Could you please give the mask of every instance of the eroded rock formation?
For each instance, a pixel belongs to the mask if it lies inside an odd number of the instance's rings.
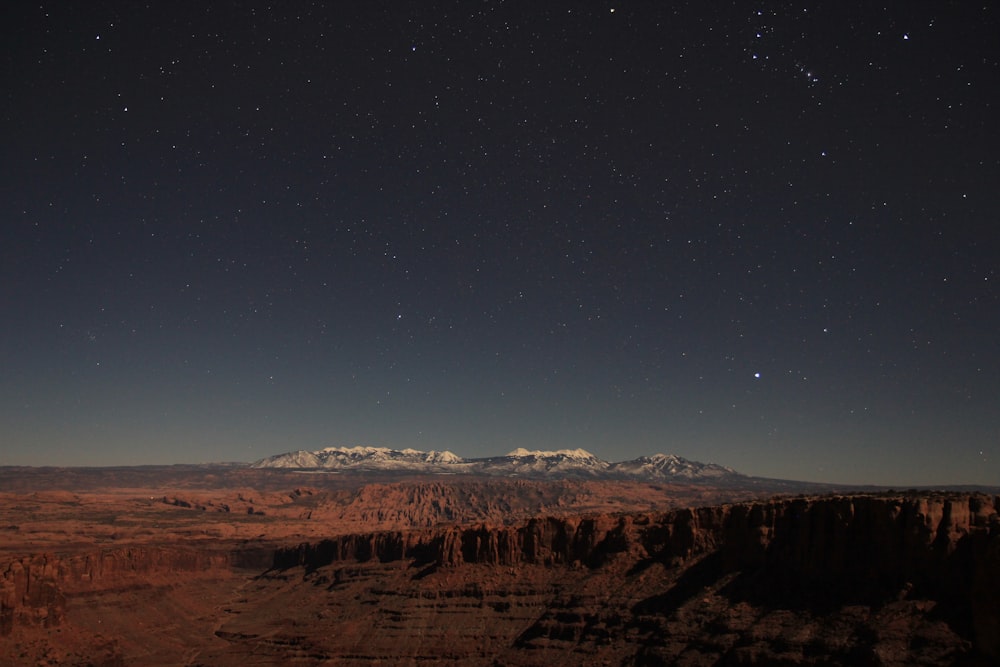
[[[72,656],[104,655],[104,664],[344,664],[401,663],[508,665],[562,664],[813,665],[1000,665],[1000,498],[976,494],[881,494],[791,498],[664,511],[543,515],[514,522],[503,520],[339,534],[331,522],[331,537],[283,547],[264,540],[217,541],[197,532],[190,517],[215,515],[153,500],[139,507],[157,521],[179,515],[175,535],[198,534],[199,540],[78,548],[64,552],[10,557],[0,565],[0,632],[8,636],[0,659],[45,659],[50,664],[87,664]],[[460,494],[485,492],[479,485],[441,491],[447,500],[435,498],[433,484],[405,487],[428,509],[412,508],[400,523],[391,510],[371,516],[374,525],[421,525],[422,518],[446,514]],[[491,490],[489,513],[502,512],[498,499],[539,492],[532,484]],[[353,496],[346,506],[377,508],[377,501],[400,490],[389,486]],[[291,519],[242,517],[248,532]],[[313,505],[290,505],[289,517],[314,506],[322,515],[322,503],[299,493]]]
[[[0,636],[10,635],[15,623],[40,625],[47,627],[58,625],[64,616],[66,603],[65,596],[59,585],[61,578],[59,572],[58,561],[54,556],[42,554],[18,559],[6,564],[4,571],[0,573]]]
[[[53,627],[64,621],[68,596],[79,593],[125,589],[131,586],[147,586],[163,585],[178,577],[228,575],[233,568],[253,564],[260,559],[260,553],[178,547],[149,547],[131,546],[68,555],[40,554],[18,558],[0,566],[0,636],[9,635],[17,624]]]
[[[672,611],[699,590],[725,579],[723,593],[730,601],[795,609],[828,610],[850,605],[879,606],[893,600],[927,600],[958,635],[969,638],[980,654],[1000,661],[1000,583],[1000,498],[972,494],[938,494],[909,498],[887,495],[789,499],[636,515],[532,519],[519,526],[456,527],[424,532],[395,532],[344,536],[277,551],[273,567],[279,571],[301,566],[310,572],[343,561],[408,561],[451,569],[473,564],[504,568],[524,566],[579,566],[597,570],[617,555],[626,555],[635,571],[657,562],[683,573],[670,588],[645,600],[635,610],[638,616]]]

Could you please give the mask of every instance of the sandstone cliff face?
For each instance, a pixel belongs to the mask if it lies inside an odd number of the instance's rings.
[[[0,574],[0,636],[9,635],[16,622],[51,627],[59,624],[64,616],[66,600],[64,595],[58,586],[58,560],[48,555],[36,555],[16,560],[7,564],[4,571]]]
[[[735,569],[773,565],[791,573],[792,578],[838,578],[848,574],[870,581],[938,579],[941,564],[980,552],[1000,529],[999,500],[979,495],[942,495],[915,499],[868,496],[781,500],[635,515],[531,519],[518,526],[497,526],[486,523],[467,528],[455,527],[426,531],[400,531],[348,535],[276,551],[273,567],[284,568],[300,565],[315,568],[340,560],[379,560],[383,562],[412,558],[450,566],[472,563],[495,565],[581,563],[598,566],[610,554],[640,548],[648,558],[662,560],[685,559],[711,551],[721,551],[728,568]]]
[[[938,495],[910,499],[868,496],[831,498],[815,501],[800,499],[767,504],[754,504],[708,510],[724,516],[712,518],[712,526],[722,525],[721,548],[728,566],[737,569],[763,567],[771,573],[773,582],[798,586],[805,582],[830,594],[867,591],[879,593],[894,592],[906,584],[938,599],[972,589],[974,567],[989,560],[989,545],[1000,537],[999,499],[980,495]]]
[[[627,553],[637,564],[657,563],[680,567],[691,560],[702,559],[700,569],[692,570],[686,585],[697,589],[698,579],[732,575],[725,591],[734,600],[764,601],[801,608],[829,608],[836,605],[908,598],[930,599],[940,603],[940,611],[961,632],[970,636],[981,653],[1000,660],[1000,498],[963,494],[940,494],[909,498],[889,496],[850,496],[815,499],[789,499],[630,516],[582,518],[535,518],[517,526],[481,526],[409,533],[399,532],[344,536],[275,552],[274,569],[302,566],[311,571],[339,561],[412,561],[451,569],[470,564],[515,568],[521,565],[576,565],[596,569],[617,554]],[[650,602],[663,606],[671,597]],[[680,588],[673,597],[686,595]]]
[[[226,573],[231,567],[240,565],[244,558],[231,552],[171,547],[125,547],[64,556],[40,554],[18,558],[0,566],[0,636],[9,635],[15,625],[51,627],[59,625],[65,617],[67,597],[75,593],[127,588],[138,585],[147,586],[169,581],[169,577]]]
[[[424,661],[428,664],[561,664],[587,655],[586,664],[811,665],[1000,664],[1000,498],[966,494],[923,494],[907,497],[885,494],[787,499],[667,511],[536,518],[348,534],[276,550],[259,541],[152,544],[17,557],[0,564],[0,634],[12,634],[8,656],[43,655],[26,637],[63,642],[74,627],[81,643],[77,654],[88,655],[103,641],[109,655],[146,664],[177,664],[197,653],[202,664],[304,664]],[[249,568],[264,576],[230,578],[236,568]],[[417,501],[433,503],[428,484]],[[107,636],[90,646],[94,631]],[[514,492],[536,493],[524,485]]]

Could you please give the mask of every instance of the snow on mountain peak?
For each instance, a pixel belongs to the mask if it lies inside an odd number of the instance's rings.
[[[702,479],[716,479],[737,474],[733,469],[716,464],[691,461],[679,456],[659,453],[613,464],[612,468],[617,472],[630,476],[640,477]]]
[[[442,472],[491,475],[574,476],[661,480],[681,479],[688,480],[724,479],[738,474],[730,468],[688,460],[675,455],[655,454],[610,464],[583,449],[533,450],[518,447],[504,456],[478,459],[464,459],[449,451],[423,451],[407,448],[401,450],[384,447],[355,446],[351,447],[327,447],[313,452],[302,450],[271,456],[251,464],[254,468],[266,468],[374,471],[404,471],[430,473]]]
[[[455,464],[464,462],[464,459],[447,450],[438,451],[433,450],[426,452],[416,452],[423,457],[424,461],[431,463],[436,463]]]
[[[506,454],[508,457],[517,458],[533,457],[538,458],[552,458],[561,457],[577,459],[595,459],[596,457],[589,452],[581,448],[570,450],[571,449],[551,450],[528,450],[524,448],[518,448]]]
[[[367,457],[388,455],[395,450],[384,447],[362,446],[355,446],[351,447],[326,447],[318,453],[339,454],[355,457]],[[403,454],[407,451],[403,449]]]
[[[432,451],[426,452],[408,448],[400,450],[384,447],[355,446],[351,447],[327,447],[314,452],[300,451],[272,456],[254,463],[254,467],[290,468],[303,469],[352,469],[419,470],[425,468],[434,469],[438,466],[459,464],[465,461],[449,451]]]

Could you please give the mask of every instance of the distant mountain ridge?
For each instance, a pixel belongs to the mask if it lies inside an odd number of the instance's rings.
[[[693,461],[675,455],[657,454],[619,462],[607,462],[582,449],[540,450],[516,449],[502,456],[465,459],[449,451],[426,451],[380,447],[357,446],[353,447],[329,447],[314,451],[300,450],[266,457],[251,464],[252,468],[275,468],[301,470],[408,472],[464,474],[496,476],[565,477],[608,479],[718,481],[745,476],[730,468],[716,464]]]

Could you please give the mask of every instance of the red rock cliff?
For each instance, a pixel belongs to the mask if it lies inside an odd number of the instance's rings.
[[[850,600],[912,595],[936,599],[973,635],[978,649],[986,655],[1000,657],[1000,499],[978,494],[925,494],[912,497],[876,495],[788,499],[640,515],[532,519],[518,526],[480,526],[408,533],[397,532],[346,536],[276,551],[274,569],[302,566],[312,570],[342,560],[411,560],[450,568],[472,563],[511,567],[522,563],[546,565],[579,564],[597,568],[614,555],[627,552],[639,562],[650,561],[681,565],[690,559],[712,555],[712,566],[723,572],[745,573],[734,585],[733,594],[804,604],[834,604]]]
[[[233,552],[173,547],[142,547],[134,546],[62,556],[39,554],[14,559],[0,566],[0,636],[9,634],[15,624],[54,626],[61,624],[65,614],[66,596],[75,592],[113,589],[152,583],[176,573],[223,572],[241,564],[241,556]]]

